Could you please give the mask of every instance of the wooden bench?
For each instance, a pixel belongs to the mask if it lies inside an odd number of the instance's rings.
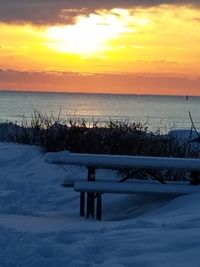
[[[182,195],[196,192],[200,192],[200,187],[190,186],[189,184],[175,183],[168,184],[131,182],[120,183],[113,181],[97,181],[95,172],[97,168],[116,169],[125,169],[168,170],[175,170],[191,172],[191,176],[193,180],[193,184],[199,184],[200,159],[182,158],[158,157],[133,156],[115,155],[88,154],[70,153],[64,150],[63,152],[51,153],[47,153],[45,157],[46,162],[61,165],[72,165],[85,166],[88,170],[87,180],[83,181],[77,181],[73,179],[68,179],[70,180],[63,185],[69,187],[73,187],[75,191],[80,192],[80,215],[87,218],[96,216],[97,220],[101,220],[102,208],[102,193],[133,194],[137,193],[156,194],[167,194]],[[87,198],[84,197],[87,192]]]

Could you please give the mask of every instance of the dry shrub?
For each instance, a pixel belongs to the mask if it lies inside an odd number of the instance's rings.
[[[108,122],[103,124],[98,121],[93,120],[92,124],[87,123],[85,119],[81,119],[69,117],[66,121],[61,121],[60,114],[56,117],[52,114],[51,116],[43,115],[39,111],[34,111],[32,118],[30,123],[24,122],[20,125],[11,123],[8,122],[0,125],[0,140],[2,141],[15,142],[25,144],[38,145],[44,148],[44,152],[67,150],[78,153],[93,153],[104,154],[133,155],[158,156],[169,157],[194,157],[194,151],[188,144],[188,140],[184,143],[180,143],[178,139],[169,135],[162,134],[158,131],[154,133],[149,131],[147,124],[135,123],[131,123],[127,121],[114,121],[110,118]],[[165,179],[170,179],[172,173],[174,178],[177,181],[182,175],[182,173],[167,172],[163,173],[154,171],[153,175],[161,180],[165,175]],[[152,172],[148,172],[147,175],[151,176]],[[199,156],[199,151],[195,154]],[[131,173],[129,169],[127,173]]]

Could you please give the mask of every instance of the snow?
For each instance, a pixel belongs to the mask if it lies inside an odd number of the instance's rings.
[[[97,267],[101,266],[106,267],[110,266],[119,267],[127,266],[142,267],[195,267],[199,266],[200,254],[200,193],[195,193],[177,197],[159,194],[153,195],[120,195],[104,194],[103,199],[103,221],[79,218],[79,194],[71,188],[63,188],[61,185],[66,177],[76,177],[78,181],[86,177],[86,168],[76,166],[64,166],[64,168],[45,162],[45,156],[41,148],[32,146],[4,143],[0,143],[0,267],[22,266],[39,267],[44,266]],[[103,178],[115,176],[114,172],[101,170],[96,174]]]

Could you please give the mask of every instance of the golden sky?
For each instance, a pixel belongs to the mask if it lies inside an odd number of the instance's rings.
[[[49,17],[44,17],[45,9],[41,11],[37,18],[13,12],[10,17],[4,13],[3,19],[0,19],[0,89],[43,91],[90,92],[147,94],[200,95],[200,10],[198,5],[181,2],[176,4],[159,3],[148,5],[133,5],[107,7],[101,6],[89,8],[80,6],[72,8],[68,5],[58,7],[57,13]],[[8,11],[9,7],[3,2],[0,7]],[[59,19],[55,19],[56,14]]]

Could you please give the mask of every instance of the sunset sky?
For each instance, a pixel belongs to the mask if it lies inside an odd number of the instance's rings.
[[[141,94],[200,95],[200,1],[140,0],[104,0],[98,1],[88,0],[0,0],[0,90],[62,91],[71,92],[125,93]]]

